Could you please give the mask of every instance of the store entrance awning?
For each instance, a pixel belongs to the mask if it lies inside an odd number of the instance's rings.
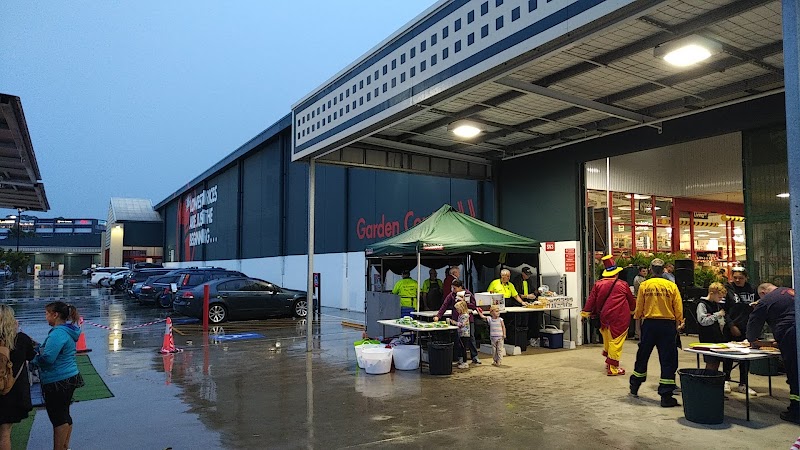
[[[0,208],[10,208],[31,211],[46,211],[50,209],[36,158],[19,97],[4,94],[0,94]]]
[[[449,0],[438,3],[293,106],[293,160],[316,158],[319,162],[471,178],[491,177],[491,165],[497,161],[553,150],[590,139],[648,126],[655,135],[674,119],[716,108],[783,92],[783,48],[780,0],[675,0],[657,1],[543,0],[495,2]],[[671,65],[657,54],[673,44],[696,40],[710,44],[713,51],[707,60],[684,68]],[[451,130],[463,120],[481,129],[479,135],[471,139],[458,138]]]

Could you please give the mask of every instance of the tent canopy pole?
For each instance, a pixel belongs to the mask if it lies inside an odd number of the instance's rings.
[[[416,311],[419,312],[420,310],[420,303],[421,289],[420,285],[421,279],[421,255],[419,249],[417,249],[417,294]]]

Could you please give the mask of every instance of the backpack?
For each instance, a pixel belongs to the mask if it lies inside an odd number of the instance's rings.
[[[13,372],[13,364],[10,358],[10,349],[4,346],[0,346],[0,395],[6,395],[11,391],[24,366],[20,368],[19,372],[15,376]]]

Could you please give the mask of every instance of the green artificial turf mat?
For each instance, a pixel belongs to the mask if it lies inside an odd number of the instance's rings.
[[[96,370],[93,365],[88,355],[76,355],[76,362],[80,373],[85,383],[83,387],[76,389],[73,395],[73,401],[77,402],[82,401],[110,398],[114,396]]]
[[[23,450],[27,449],[29,439],[36,411],[35,409],[29,413],[28,417],[19,423],[13,425],[11,433],[11,446],[12,450]]]

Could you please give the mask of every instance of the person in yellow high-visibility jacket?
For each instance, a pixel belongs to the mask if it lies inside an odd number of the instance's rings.
[[[393,288],[392,293],[398,295],[400,298],[400,303],[401,307],[413,308],[416,309],[417,299],[418,283],[410,277],[410,270],[403,270],[401,279],[397,281]]]

